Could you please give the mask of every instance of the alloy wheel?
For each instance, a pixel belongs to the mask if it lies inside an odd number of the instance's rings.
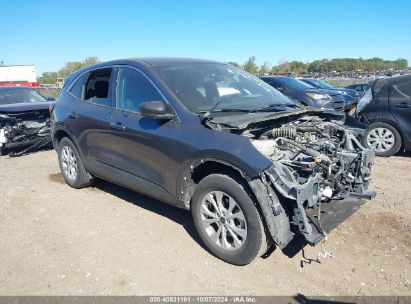
[[[212,191],[205,195],[201,203],[201,208],[200,210],[202,223],[207,235],[216,245],[225,250],[237,250],[245,243],[247,236],[247,225],[243,211],[235,200],[227,194],[221,191]]]
[[[73,151],[70,147],[66,146],[64,146],[61,153],[61,157],[62,167],[63,171],[67,178],[71,180],[71,181],[75,181],[77,177],[78,171],[77,160],[75,155]]]

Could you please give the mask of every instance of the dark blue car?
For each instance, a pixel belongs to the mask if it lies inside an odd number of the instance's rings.
[[[337,88],[324,81],[319,79],[309,78],[300,78],[298,79],[316,88],[320,89],[324,89],[337,92],[337,93],[342,95],[344,97],[345,105],[345,109],[349,111],[350,110],[356,106],[361,95],[360,93],[353,89],[347,88]]]
[[[343,113],[300,106],[258,78],[234,66],[206,60],[166,58],[142,58],[107,62],[83,69],[69,76],[51,115],[52,139],[58,154],[60,168],[67,184],[76,189],[90,185],[96,176],[145,194],[172,205],[191,211],[194,223],[200,237],[210,252],[229,263],[244,265],[274,246],[282,249],[289,245],[296,234],[301,235],[305,242],[314,245],[324,238],[327,232],[336,227],[374,194],[368,191],[369,177],[374,153],[358,144],[364,130],[348,121]],[[321,209],[321,221],[317,216]]]
[[[345,97],[341,94],[333,90],[319,89],[309,84],[294,78],[285,76],[262,76],[261,79],[284,94],[291,99],[308,106],[324,109],[333,109],[339,111],[344,111],[345,107]]]

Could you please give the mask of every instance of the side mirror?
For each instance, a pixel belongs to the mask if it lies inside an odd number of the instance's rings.
[[[139,110],[141,114],[143,117],[152,119],[157,120],[164,120],[162,121],[170,120],[174,118],[174,115],[169,107],[162,101],[150,101],[141,104]]]
[[[55,101],[55,98],[51,97],[49,97],[48,96],[47,101]]]

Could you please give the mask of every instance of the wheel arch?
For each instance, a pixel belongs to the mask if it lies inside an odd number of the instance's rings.
[[[240,179],[247,184],[252,177],[248,176],[245,172],[238,167],[234,165],[229,162],[219,159],[213,158],[204,158],[192,162],[184,169],[181,180],[178,184],[177,195],[178,202],[180,206],[186,209],[190,209],[190,204],[191,198],[195,190],[197,184],[205,177],[211,174],[222,173],[228,173]]]
[[[80,156],[83,162],[84,162],[84,156],[81,149],[79,148],[79,144],[75,138],[71,136],[69,132],[64,128],[62,127],[61,127],[54,129],[52,137],[53,146],[57,151],[60,141],[65,137],[67,137],[74,145],[79,153]]]

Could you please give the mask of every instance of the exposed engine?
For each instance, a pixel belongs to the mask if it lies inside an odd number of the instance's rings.
[[[36,150],[51,144],[49,117],[48,110],[43,111],[33,111],[9,114],[0,114],[0,150],[1,154],[9,153],[10,156],[18,156],[34,150]]]
[[[253,133],[246,131],[256,149],[273,161],[273,165],[265,172],[268,183],[273,185],[284,197],[296,201],[295,206],[291,207],[295,218],[295,222],[310,243],[316,243],[325,233],[321,227],[320,218],[320,212],[321,204],[336,199],[343,199],[349,196],[359,198],[369,198],[376,193],[365,191],[368,187],[371,169],[374,159],[374,151],[363,147],[360,142],[361,130],[344,125],[342,121],[327,120],[314,116],[306,116],[266,131]],[[318,215],[314,216],[318,224],[314,224],[314,218],[306,215],[309,209],[318,209]],[[315,232],[313,227],[317,227]]]
[[[252,140],[253,145],[263,154],[273,160],[284,174],[286,180],[302,185],[312,178],[321,179],[319,186],[319,196],[323,199],[331,199],[344,198],[351,193],[363,193],[368,187],[371,166],[374,158],[374,153],[362,146],[358,137],[358,131],[351,129],[337,121],[325,121],[317,117],[307,117],[265,132],[257,139]]]

